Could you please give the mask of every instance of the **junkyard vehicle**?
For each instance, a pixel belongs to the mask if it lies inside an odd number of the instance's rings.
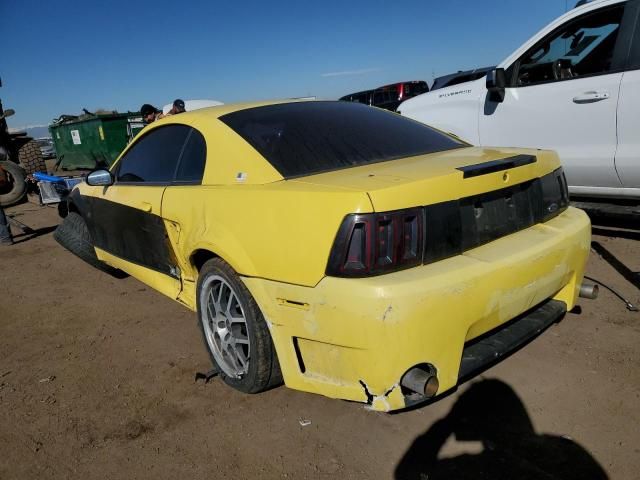
[[[583,211],[568,207],[566,184],[555,152],[473,147],[422,124],[387,111],[349,102],[289,102],[219,106],[168,117],[145,128],[109,170],[94,171],[68,196],[68,214],[54,235],[62,245],[99,268],[124,271],[197,312],[206,345],[225,382],[244,392],[259,392],[282,381],[291,388],[369,403],[376,410],[399,409],[448,390],[529,339],[574,307],[590,246],[590,223]]]
[[[27,175],[37,172],[46,172],[46,167],[38,143],[24,132],[10,132],[7,124],[6,119],[16,112],[12,109],[5,110],[0,99],[0,163],[7,174],[8,180],[0,189],[0,206],[4,207],[12,205],[21,201],[27,193]],[[0,79],[0,88],[2,83]]]
[[[429,91],[428,84],[424,81],[406,81],[387,85],[370,90],[355,93],[343,96],[338,100],[355,102],[378,107],[392,111],[395,111],[399,104],[405,100]]]
[[[40,148],[43,159],[48,159],[55,158],[56,154],[53,141],[50,137],[44,137],[42,138],[37,138],[36,140]]]
[[[546,26],[483,78],[432,91],[403,102],[398,109],[402,114],[456,135],[475,145],[504,145],[555,149],[559,154],[572,195],[599,198],[640,200],[640,145],[638,134],[640,125],[640,0],[598,0],[578,6]]]

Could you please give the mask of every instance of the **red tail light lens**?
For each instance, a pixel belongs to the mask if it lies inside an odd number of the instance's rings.
[[[422,209],[417,208],[390,212],[348,215],[342,222],[331,252],[327,269],[327,275],[345,277],[361,277],[394,271],[419,265],[422,261],[423,241],[423,214]]]
[[[367,262],[366,241],[367,228],[365,223],[359,223],[354,226],[349,243],[345,265],[347,268],[351,269],[360,270],[365,268]]]

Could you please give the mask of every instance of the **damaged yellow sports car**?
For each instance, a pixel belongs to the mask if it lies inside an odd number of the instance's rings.
[[[391,112],[349,102],[291,101],[213,107],[168,117],[145,128],[108,170],[93,171],[68,197],[65,219],[54,235],[62,245],[104,271],[124,271],[197,312],[206,348],[226,384],[252,394],[284,382],[290,388],[367,403],[375,410],[398,410],[444,393],[524,344],[573,308],[580,290],[590,243],[590,223],[585,213],[569,206],[567,186],[557,155],[549,151],[502,148],[474,148],[456,138]]]

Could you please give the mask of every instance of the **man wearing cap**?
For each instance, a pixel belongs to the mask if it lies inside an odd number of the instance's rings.
[[[148,124],[160,119],[166,116],[161,113],[163,112],[159,110],[151,104],[144,104],[140,109],[141,116],[143,117],[143,121]]]
[[[176,99],[173,103],[171,110],[166,114],[168,115],[172,115],[182,113],[186,111],[185,107],[185,103],[184,101],[180,99]]]

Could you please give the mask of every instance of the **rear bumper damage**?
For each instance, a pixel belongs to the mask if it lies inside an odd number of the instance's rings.
[[[405,408],[426,399],[402,386],[403,375],[415,367],[433,369],[437,376],[437,396],[451,389],[479,369],[485,368],[537,335],[574,306],[580,288],[590,243],[590,225],[587,216],[580,210],[570,208],[552,220],[507,236],[454,257],[427,265],[376,277],[353,279],[326,277],[313,288],[299,286],[255,278],[244,278],[245,283],[258,303],[269,325],[287,386],[332,397],[365,402],[374,410],[387,411]]]

